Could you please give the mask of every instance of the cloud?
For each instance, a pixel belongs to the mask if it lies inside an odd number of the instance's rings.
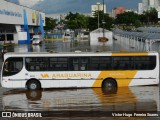
[[[18,4],[19,4],[19,0],[7,0],[5,1],[12,2]]]
[[[91,5],[95,4],[99,1],[102,3],[102,0],[43,0],[44,1],[39,2],[33,6],[33,8],[39,10],[39,9],[43,9],[45,13],[68,13],[70,11],[74,12],[91,13]],[[127,8],[128,9],[130,9],[137,8],[138,2],[140,2],[143,0],[104,0],[106,5],[107,11],[107,12],[112,11],[110,10],[118,6],[123,6]]]
[[[42,2],[44,0],[19,0],[19,2],[21,5],[25,5],[26,6],[31,7],[39,2]]]

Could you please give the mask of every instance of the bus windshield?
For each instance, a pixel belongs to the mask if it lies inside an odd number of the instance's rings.
[[[14,75],[18,73],[22,70],[23,66],[23,58],[8,58],[4,63],[3,72],[3,76],[10,76]]]

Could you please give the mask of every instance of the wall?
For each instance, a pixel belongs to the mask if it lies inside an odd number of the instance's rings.
[[[90,36],[90,45],[93,46],[103,45],[103,43],[98,41],[98,38],[103,36],[103,35],[102,31],[101,33],[92,33],[91,31]],[[105,35],[104,36],[109,39],[109,41],[104,43],[106,46],[112,46],[113,44],[113,33],[111,32],[105,32]]]
[[[44,13],[37,11],[34,10],[27,7],[26,7],[12,3],[2,0],[0,0],[0,23],[5,24],[10,24],[23,25],[24,23],[24,18],[23,13],[24,9],[26,9],[28,22],[29,25],[36,26],[40,24],[39,21],[39,17],[41,13],[42,15],[43,22],[44,24],[42,25],[45,25],[45,13]]]

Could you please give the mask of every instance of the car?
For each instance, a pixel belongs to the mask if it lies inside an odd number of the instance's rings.
[[[38,38],[33,38],[32,40],[32,44],[36,44],[34,45],[38,44],[41,44],[41,40]]]
[[[43,39],[41,35],[34,35],[32,39],[31,40],[32,44],[34,45],[38,45],[42,43]]]

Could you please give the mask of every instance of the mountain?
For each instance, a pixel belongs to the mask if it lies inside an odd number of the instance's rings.
[[[33,8],[34,9],[44,10],[44,12],[49,14],[54,13],[54,14],[57,13],[67,13],[71,11],[74,12],[86,13],[90,13],[91,11],[91,5],[93,5],[97,3],[97,2],[101,2],[102,4],[103,0],[44,0],[42,1],[41,1],[34,5]],[[108,12],[112,11],[110,10],[118,6],[123,6],[127,8],[128,9],[137,9],[138,3],[143,1],[141,0],[104,0],[107,8],[107,12]]]

